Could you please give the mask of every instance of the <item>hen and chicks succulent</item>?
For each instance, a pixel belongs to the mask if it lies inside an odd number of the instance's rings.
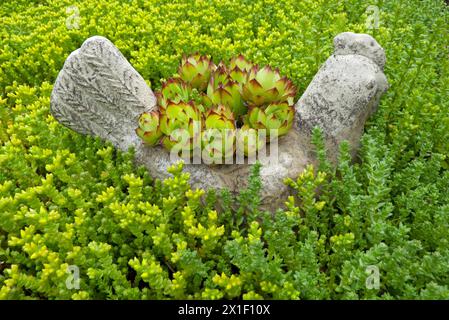
[[[194,54],[182,58],[177,75],[165,82],[156,94],[158,110],[143,113],[139,119],[139,126],[136,130],[137,135],[147,144],[152,146],[160,144],[172,152],[175,147],[177,152],[186,152],[190,157],[196,145],[201,151],[216,160],[233,157],[238,143],[243,143],[245,156],[252,155],[266,144],[256,139],[253,143],[247,138],[260,130],[266,130],[267,140],[287,134],[292,126],[295,112],[294,103],[296,88],[288,78],[281,76],[278,69],[274,69],[269,66],[260,67],[250,62],[241,55],[232,58],[228,66],[221,62],[216,66],[208,56]]]

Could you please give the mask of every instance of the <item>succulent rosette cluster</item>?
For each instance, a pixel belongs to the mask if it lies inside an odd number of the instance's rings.
[[[224,159],[233,158],[237,145],[243,146],[244,155],[253,155],[266,144],[266,140],[262,141],[259,133],[262,129],[266,132],[263,136],[268,138],[268,142],[273,138],[285,135],[292,126],[295,112],[294,103],[296,88],[288,78],[280,75],[279,70],[268,66],[260,67],[252,63],[240,55],[231,59],[227,67],[222,61],[216,66],[209,56],[195,54],[183,57],[176,75],[165,82],[156,94],[158,110],[144,113],[139,117],[139,126],[136,130],[137,135],[147,144],[152,146],[160,144],[171,151],[182,152],[190,157],[195,148],[199,148],[203,156],[210,157],[212,163],[220,163]]]

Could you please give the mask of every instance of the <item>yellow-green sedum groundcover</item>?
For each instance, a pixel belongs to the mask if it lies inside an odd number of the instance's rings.
[[[45,0],[7,0],[0,3],[0,299],[394,299],[449,298],[449,9],[442,0],[375,1],[347,0],[209,0],[162,1],[134,0]],[[110,39],[155,90],[176,72],[182,55],[197,52],[210,55],[217,62],[240,54],[261,65],[269,64],[291,79],[301,95],[320,66],[331,53],[333,37],[344,31],[372,34],[386,51],[387,63],[385,71],[391,86],[382,100],[378,111],[367,123],[358,160],[351,164],[347,145],[343,145],[339,165],[335,170],[327,163],[319,131],[315,131],[314,140],[321,161],[318,167],[308,169],[296,181],[285,181],[293,188],[295,197],[285,199],[286,207],[275,212],[263,212],[258,207],[260,165],[254,165],[248,187],[235,196],[226,191],[192,190],[181,164],[170,169],[173,177],[164,181],[153,180],[150,172],[132,165],[132,153],[119,153],[108,144],[73,132],[60,125],[48,112],[52,85],[67,56],[92,35],[102,35]],[[79,282],[71,277],[73,269],[79,272]]]

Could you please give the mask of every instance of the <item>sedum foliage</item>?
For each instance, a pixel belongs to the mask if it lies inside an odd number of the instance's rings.
[[[449,151],[449,11],[441,0],[409,1],[286,1],[90,1],[78,1],[79,29],[67,29],[66,20],[72,14],[65,11],[74,1],[33,1],[18,0],[1,2],[0,14],[0,299],[271,299],[449,299]],[[182,53],[198,51],[220,61],[241,53],[256,63],[272,65],[291,78],[301,93],[332,50],[332,38],[341,31],[366,32],[372,34],[387,51],[386,73],[391,85],[377,112],[367,124],[358,161],[352,165],[346,143],[341,146],[340,164],[335,170],[328,164],[319,131],[313,136],[320,162],[316,168],[310,167],[296,179],[286,181],[294,191],[283,209],[270,213],[259,210],[260,165],[255,165],[247,188],[235,197],[226,191],[192,189],[180,163],[169,170],[173,177],[163,181],[153,180],[150,173],[132,165],[132,152],[122,154],[101,141],[79,135],[59,125],[49,114],[51,86],[67,55],[91,35],[100,34],[110,38],[154,88],[160,88],[159,80],[172,77]],[[380,8],[379,29],[366,29],[367,7],[374,4]],[[73,264],[80,268],[80,290],[67,288],[67,268]],[[366,287],[369,266],[377,266],[380,276],[379,289]]]

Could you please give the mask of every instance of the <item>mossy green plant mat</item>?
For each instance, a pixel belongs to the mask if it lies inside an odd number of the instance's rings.
[[[449,294],[449,209],[448,188],[449,113],[448,11],[442,0],[380,1],[379,29],[366,29],[367,9],[372,1],[194,1],[150,3],[146,1],[86,1],[78,1],[80,29],[66,29],[67,9],[74,1],[48,1],[38,6],[36,1],[3,2],[0,6],[0,91],[0,262],[0,299],[151,299],[172,298],[301,299],[446,299]],[[100,34],[112,39],[153,88],[160,87],[159,79],[171,77],[183,52],[215,53],[213,59],[225,60],[240,52],[256,63],[277,65],[302,91],[331,51],[331,38],[346,30],[371,33],[387,51],[386,73],[391,85],[376,114],[369,122],[363,138],[359,164],[351,164],[347,146],[343,148],[340,164],[335,172],[322,160],[317,173],[308,170],[296,180],[287,181],[296,191],[297,199],[285,199],[288,208],[275,214],[258,212],[259,186],[256,166],[248,189],[242,190],[235,201],[230,193],[218,194],[191,189],[181,167],[172,167],[173,178],[156,182],[143,170],[132,166],[132,155],[115,152],[111,146],[72,132],[58,124],[49,114],[51,86],[67,55],[91,35]],[[68,265],[80,267],[80,290],[67,289]],[[232,210],[230,205],[217,212],[215,205],[217,197],[226,204],[237,201],[239,210]],[[379,272],[379,288],[367,285],[367,277]],[[324,149],[318,146],[318,154],[324,161]]]

